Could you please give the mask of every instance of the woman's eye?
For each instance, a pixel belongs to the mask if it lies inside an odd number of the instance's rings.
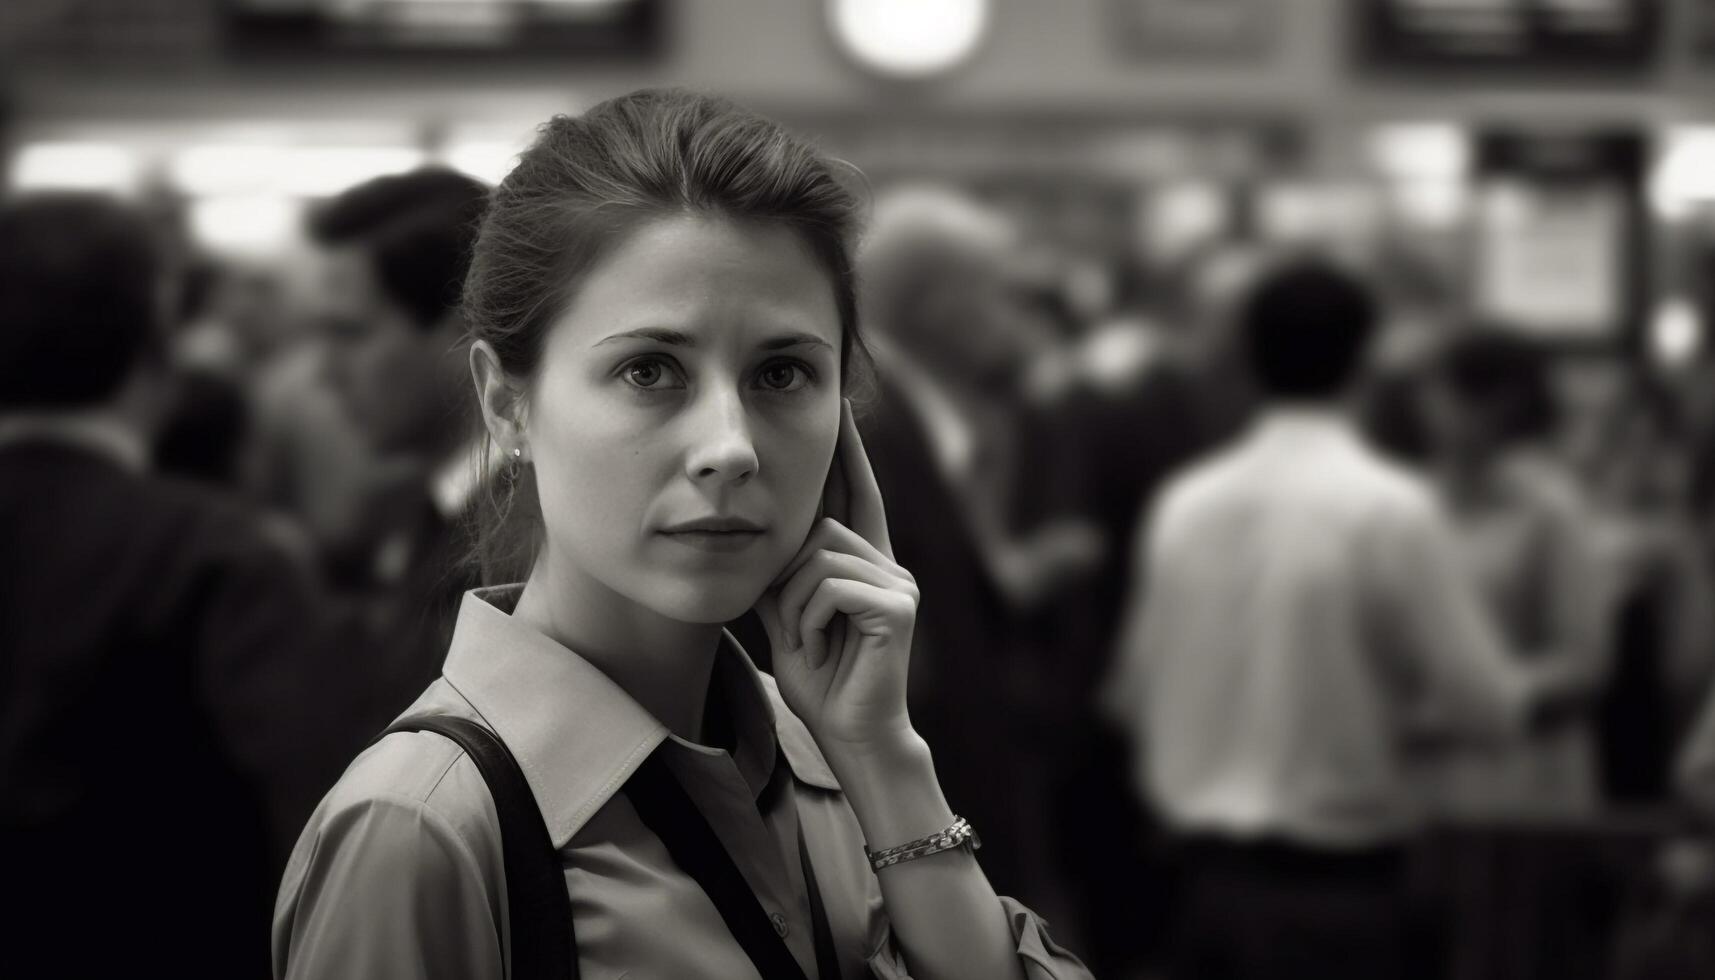
[[[622,377],[633,387],[648,390],[657,390],[682,386],[677,384],[668,365],[656,358],[646,358],[633,361],[622,369]]]
[[[803,366],[791,361],[776,361],[764,366],[758,374],[758,381],[761,387],[772,392],[789,392],[799,389],[810,380],[809,373]]]

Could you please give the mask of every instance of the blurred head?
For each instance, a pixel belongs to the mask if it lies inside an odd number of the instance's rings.
[[[1301,260],[1280,267],[1262,277],[1240,306],[1239,325],[1250,366],[1264,396],[1275,402],[1333,403],[1345,396],[1356,379],[1377,320],[1377,307],[1368,289],[1354,277],[1322,260]]]
[[[121,397],[143,372],[163,364],[165,319],[170,296],[154,234],[145,217],[115,200],[87,194],[53,194],[18,198],[0,204],[0,412],[81,410],[108,405]]]
[[[1480,460],[1514,446],[1546,437],[1553,430],[1557,415],[1548,363],[1544,352],[1529,339],[1488,327],[1473,327],[1455,336],[1434,360],[1426,393],[1427,411],[1433,439],[1443,455],[1458,461]]]
[[[801,546],[815,518],[838,436],[842,389],[862,358],[849,250],[856,204],[826,161],[780,127],[723,101],[681,92],[643,91],[603,103],[582,116],[552,119],[496,191],[478,240],[464,298],[473,366],[488,431],[505,459],[521,453],[520,491],[538,498],[542,526],[537,564],[561,580],[578,581],[682,622],[720,623],[745,612]],[[681,533],[693,527],[760,529],[753,534]]]
[[[220,268],[210,286],[207,313],[232,331],[248,356],[260,357],[280,343],[286,330],[284,324],[285,286],[276,270],[260,264],[232,264]]]
[[[940,379],[977,386],[1006,385],[1024,365],[1038,332],[1037,314],[1011,280],[1007,264],[1016,244],[1016,230],[1000,213],[951,188],[930,185],[896,188],[879,197],[861,249],[865,317],[895,346]]]
[[[488,192],[482,183],[451,170],[433,168],[379,178],[348,190],[319,209],[312,218],[309,232],[322,249],[323,263],[316,311],[327,341],[327,375],[347,411],[375,449],[385,453],[433,453],[464,437],[457,395],[464,393],[464,363],[451,354],[463,329],[457,312],[472,245]]]

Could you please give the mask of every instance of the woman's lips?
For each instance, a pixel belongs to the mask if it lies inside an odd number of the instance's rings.
[[[663,536],[684,546],[705,552],[730,553],[742,551],[759,542],[764,536],[764,532],[759,530],[686,530],[661,532]]]

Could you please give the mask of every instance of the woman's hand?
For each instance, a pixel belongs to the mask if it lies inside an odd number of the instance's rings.
[[[906,708],[906,680],[919,595],[913,577],[893,559],[880,492],[852,416],[849,401],[842,404],[841,429],[823,517],[757,607],[772,646],[774,673],[785,703],[803,720],[826,756],[892,751],[916,739]]]
[[[826,514],[757,608],[772,645],[775,678],[787,706],[806,724],[839,783],[869,847],[876,849],[909,842],[948,827],[955,818],[939,786],[928,746],[912,728],[906,708],[906,685],[918,594],[913,577],[893,559],[877,483],[847,403],[842,406],[841,433],[824,500]],[[1007,913],[970,852],[960,849],[892,868],[880,876],[880,889],[901,949],[915,977],[976,977],[1024,980],[1025,973]]]

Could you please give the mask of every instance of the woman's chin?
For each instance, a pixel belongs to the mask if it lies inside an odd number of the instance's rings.
[[[667,588],[657,601],[650,604],[661,614],[680,622],[711,625],[724,624],[740,618],[755,606],[763,591],[762,585],[736,581],[731,576],[712,581],[678,582]]]

